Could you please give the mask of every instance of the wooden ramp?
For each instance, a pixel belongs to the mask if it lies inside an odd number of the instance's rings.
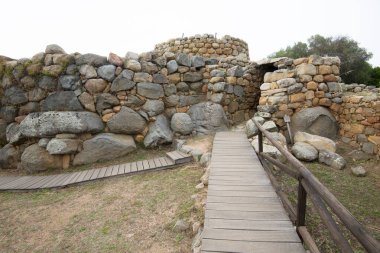
[[[243,132],[221,132],[216,134],[213,145],[205,218],[204,230],[202,238],[202,253],[223,252],[286,253],[300,253],[305,251],[293,225],[288,217],[255,152]]]
[[[178,151],[167,152],[166,157],[161,157],[149,160],[140,161],[110,166],[101,168],[61,174],[46,176],[30,176],[8,177],[0,177],[0,191],[26,191],[50,188],[59,188],[90,181],[121,175],[131,174],[141,172],[152,170],[161,170],[171,168],[183,163],[192,162],[192,156]]]

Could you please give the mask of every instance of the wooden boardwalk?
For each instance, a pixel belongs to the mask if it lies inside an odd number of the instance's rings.
[[[211,162],[211,166],[206,207],[204,230],[202,240],[202,253],[217,252],[292,253],[300,253],[305,251],[293,225],[288,217],[257,156],[243,132],[221,132],[216,134],[214,141]]]
[[[129,174],[151,170],[159,170],[171,168],[180,164],[192,161],[192,157],[193,156],[176,151],[168,152],[165,157],[161,157],[149,160],[140,161],[116,165],[95,169],[85,170],[76,172],[45,176],[36,176],[0,177],[0,191],[26,191],[50,188],[59,188],[94,180],[96,180],[114,176]]]

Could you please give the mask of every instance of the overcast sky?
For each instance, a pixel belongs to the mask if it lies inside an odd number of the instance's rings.
[[[14,58],[31,57],[36,53],[44,50],[47,44],[57,43],[68,52],[93,53],[105,55],[112,51],[123,57],[128,50],[139,53],[152,50],[155,44],[177,37],[207,33],[215,34],[219,37],[227,34],[245,40],[249,46],[251,60],[259,60],[280,49],[299,41],[306,41],[311,35],[335,36],[340,35],[349,36],[360,43],[360,46],[373,53],[370,63],[380,67],[380,0],[324,0],[312,1],[292,0],[266,1],[232,0],[192,0],[186,1],[176,0],[158,0],[154,1],[142,0],[125,1],[119,0],[5,0],[1,3],[0,21],[1,27],[0,54]]]

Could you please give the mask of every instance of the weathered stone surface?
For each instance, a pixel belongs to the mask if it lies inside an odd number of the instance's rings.
[[[6,123],[10,123],[14,121],[14,120],[17,115],[17,108],[13,106],[2,106],[0,110],[0,116]]]
[[[111,92],[116,92],[125,90],[129,90],[133,88],[136,84],[132,80],[134,74],[132,71],[128,70],[123,70],[114,80],[112,83],[111,88],[110,87]]]
[[[166,76],[160,73],[155,73],[157,74],[153,74],[153,81],[154,83],[163,84],[168,83],[168,80]]]
[[[158,71],[158,66],[151,62],[141,61],[141,71],[144,72],[151,74],[157,73]]]
[[[269,113],[273,113],[277,111],[277,106],[273,105],[261,105],[257,106],[257,108],[258,112]],[[258,116],[260,116],[259,114]],[[263,117],[262,115],[261,117]]]
[[[197,104],[201,102],[206,101],[207,99],[206,95],[198,95],[182,96],[183,95],[179,96],[179,106],[182,107]]]
[[[239,97],[240,97],[244,96],[245,92],[244,93],[244,89],[243,87],[239,85],[235,85],[234,88],[234,94]]]
[[[108,81],[112,81],[115,77],[115,73],[116,67],[113,65],[103,65],[97,69],[97,73],[99,76],[100,77]]]
[[[108,129],[109,127],[110,132],[114,133],[131,134],[137,134],[143,132],[145,128],[146,124],[146,122],[144,118],[139,114],[133,110],[127,107],[122,107],[121,111],[114,115],[107,123]]]
[[[191,227],[190,226],[185,220],[181,219],[179,221],[178,219],[173,228],[173,230],[176,232],[182,232],[187,230]]]
[[[17,167],[18,162],[20,158],[20,153],[14,146],[10,144],[6,144],[5,146],[0,149],[0,169],[16,169]]]
[[[294,137],[294,142],[304,142],[309,144],[313,146],[318,150],[320,151],[322,150],[326,150],[331,152],[335,152],[336,148],[336,146],[335,142],[328,138],[316,135],[314,135],[304,132],[299,131],[298,133],[297,131]]]
[[[139,59],[139,55],[136,53],[129,51],[128,51],[125,56],[126,59],[130,59],[137,60]]]
[[[238,66],[236,66],[229,68],[227,71],[227,76],[240,77],[242,77],[244,75],[244,71],[243,71],[242,67]]]
[[[51,45],[47,45],[45,51],[46,54],[66,54],[66,53],[59,45],[55,44],[49,44]]]
[[[83,107],[87,110],[92,111],[90,112],[94,112],[96,111],[95,108],[94,98],[88,93],[87,92],[83,92],[78,98]]]
[[[96,110],[100,115],[104,109],[112,108],[112,107],[117,105],[119,104],[119,100],[114,96],[108,93],[102,93],[97,97],[96,106]]]
[[[224,77],[226,73],[227,72],[223,69],[215,69],[211,71],[210,74],[211,77]]]
[[[193,67],[198,68],[205,66],[205,61],[203,57],[201,56],[195,55],[197,56],[193,56],[191,59],[191,63]]]
[[[115,54],[114,53],[110,53],[108,59],[108,61],[112,64],[113,64],[117,66],[122,66],[124,63],[122,59],[122,58]]]
[[[43,102],[41,107],[41,111],[81,111],[84,109],[73,91],[59,91],[57,92],[52,94],[47,97]]]
[[[189,86],[184,82],[180,82],[176,84],[176,87],[179,92],[185,92],[189,91]]]
[[[156,117],[156,121],[150,123],[149,126],[149,130],[144,140],[144,143],[145,147],[153,147],[167,143],[171,143],[173,139],[173,134],[170,128],[170,125],[168,120],[165,116],[161,114]]]
[[[278,80],[277,83],[280,88],[286,88],[295,84],[296,84],[296,80],[293,78],[283,78],[285,79]]]
[[[11,105],[19,105],[28,102],[28,99],[25,92],[21,89],[16,86],[13,86],[5,90],[4,95],[4,99],[6,102],[7,103]]]
[[[79,76],[69,75],[62,75],[64,76],[60,76],[58,80],[59,85],[65,90],[74,90],[81,86],[81,82],[80,81]]]
[[[36,172],[48,170],[53,169],[61,169],[62,167],[62,156],[52,155],[50,155],[46,149],[41,147],[37,144],[34,144],[26,148],[21,156],[21,166],[26,170],[30,172]]]
[[[140,72],[141,70],[141,64],[136,60],[132,59],[128,59],[128,61],[127,59],[124,65],[126,68],[131,70],[135,72]]]
[[[42,76],[38,83],[38,86],[43,89],[50,91],[53,91],[57,89],[58,82],[57,81],[57,80],[52,77],[48,76]]]
[[[311,64],[302,63],[296,67],[297,74],[300,75],[310,75],[312,76],[317,74],[317,70],[315,66]]]
[[[221,104],[223,101],[224,97],[225,97],[223,93],[215,93],[217,94],[212,94],[210,100],[211,101],[215,103]]]
[[[251,119],[246,122],[246,133],[248,138],[250,138],[258,134],[258,129],[257,127]]]
[[[190,107],[189,114],[194,124],[195,130],[199,133],[203,133],[205,134],[213,132],[227,130],[229,125],[228,121],[224,112],[223,107],[219,104],[215,104],[211,102],[201,102],[203,103],[196,104]]]
[[[27,88],[31,88],[35,87],[36,82],[34,78],[30,76],[27,76],[23,77],[20,81],[23,87]],[[0,75],[1,77],[1,72]]]
[[[89,53],[89,54],[80,55],[77,59],[76,57],[76,65],[82,65],[86,64],[91,65],[98,67],[107,64],[107,58],[103,56],[101,56],[94,54]]]
[[[74,157],[73,165],[79,165],[93,163],[101,161],[105,161],[114,159],[125,155],[135,150],[136,146],[132,136],[118,134],[108,133],[103,133],[98,135],[91,139],[84,141],[83,146],[83,150]]]
[[[318,150],[313,146],[307,143],[303,142],[296,142],[291,149],[291,151],[296,158],[303,161],[313,161],[317,159],[318,157]]]
[[[95,78],[97,77],[97,73],[94,67],[90,65],[82,65],[79,69],[80,74],[86,79]]]
[[[147,112],[147,114],[151,117],[160,114],[164,111],[165,107],[164,102],[163,102],[159,100],[147,100],[144,105],[143,108],[143,110]]]
[[[30,102],[20,107],[19,111],[19,115],[26,115],[32,112],[38,112],[40,108],[40,107],[39,103],[35,102]]]
[[[106,87],[108,84],[108,82],[103,79],[90,79],[85,83],[85,87],[87,91],[91,94],[95,94],[103,92],[103,91]]]
[[[271,145],[265,144],[264,142],[263,147],[263,153],[267,154],[272,157],[276,159],[282,158],[282,155],[280,151],[275,147]],[[259,152],[259,150],[258,139],[256,135],[251,143],[251,144],[257,153]]]
[[[138,83],[139,82],[149,82],[149,83],[153,81],[153,79],[152,75],[149,74],[144,72],[138,72],[134,74],[133,81]]]
[[[104,126],[100,118],[97,114],[90,112],[45,112],[41,113],[30,113],[19,125],[17,130],[8,136],[12,143],[17,141],[21,138],[26,137],[49,137],[61,133],[96,133],[103,130]],[[17,135],[18,135],[18,138],[12,138]]]
[[[333,152],[326,150],[320,150],[319,153],[319,162],[327,165],[332,167],[333,168],[341,170],[342,168],[343,170],[346,165],[346,162],[343,157]]]
[[[48,66],[44,66],[42,69],[42,73],[47,76],[56,77],[58,77],[63,71],[63,67],[60,65],[52,65]]]
[[[292,77],[290,76],[291,74],[286,70],[277,70],[273,72],[269,72],[265,73],[264,78],[264,82],[267,83],[275,82],[282,79]]]
[[[214,83],[216,84],[212,85],[212,91],[215,92],[224,92],[227,84],[224,82],[220,82],[218,83]]]
[[[357,166],[351,167],[351,173],[356,176],[359,177],[365,177],[367,174],[367,172],[364,167],[359,165],[360,166]]]
[[[261,126],[265,129],[270,132],[277,132],[278,130],[277,126],[276,125],[273,121],[267,121]]]
[[[126,106],[140,106],[144,104],[144,101],[139,98],[136,96],[132,95],[128,95],[127,97],[127,101],[125,103]]]
[[[180,65],[184,66],[191,67],[191,60],[189,55],[184,53],[179,53],[177,57],[176,58],[177,63]]]
[[[73,154],[77,152],[81,141],[77,139],[62,139],[54,138],[49,141],[49,142],[46,147],[46,148],[50,155],[67,154]]]
[[[167,62],[166,57],[162,56],[156,58],[152,61],[162,68],[163,67],[165,67]]]
[[[162,87],[164,87],[164,90],[165,96],[169,96],[173,95],[177,93],[177,89],[176,85],[172,84],[166,84]]]
[[[176,61],[174,60],[170,60],[167,64],[168,74],[171,74],[177,71],[178,67],[178,65]]]
[[[194,128],[193,123],[189,115],[185,113],[176,113],[172,116],[171,123],[171,127],[174,132],[177,132],[184,135],[190,134]]]
[[[294,84],[288,87],[287,93],[289,94],[293,94],[299,92],[303,89],[303,84],[299,83],[295,83],[297,84]]]
[[[164,102],[166,107],[172,107],[178,105],[179,101],[179,96],[175,95],[171,95],[166,97],[165,96]]]
[[[315,107],[313,108],[307,108],[300,111],[294,114],[291,119],[291,128],[293,135],[299,131],[306,132],[312,134],[321,136],[332,139],[336,139],[338,132],[338,125],[336,121],[334,116],[325,108],[321,107]]]
[[[161,85],[159,84],[153,83],[149,83],[143,82],[137,84],[137,93],[142,96],[152,99],[157,99],[164,96],[164,91]]]
[[[187,72],[185,73],[183,78],[185,82],[197,82],[203,79],[203,74],[200,72]]]

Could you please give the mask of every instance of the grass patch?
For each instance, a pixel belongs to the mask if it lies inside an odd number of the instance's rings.
[[[57,190],[47,190],[25,193],[0,193],[0,252],[189,252],[192,237],[190,233],[178,233],[173,230],[173,226],[180,217],[189,220],[200,215],[198,210],[193,208],[194,204],[190,197],[198,191],[194,188],[204,171],[196,165],[192,164],[177,169],[147,173],[92,182],[84,185]]]

